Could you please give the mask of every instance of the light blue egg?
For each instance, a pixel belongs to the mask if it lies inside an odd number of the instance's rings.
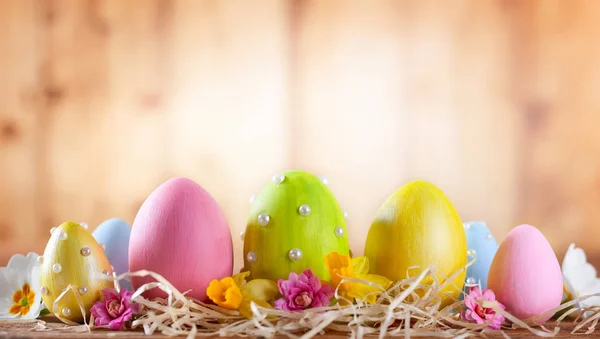
[[[127,272],[129,272],[129,242],[131,230],[131,226],[121,219],[108,219],[102,223],[93,231],[92,235],[97,241],[105,246],[105,253],[109,261],[114,268],[117,275]],[[133,290],[131,283],[129,278],[119,281],[121,287],[129,290]]]
[[[498,249],[498,244],[487,226],[485,222],[477,221],[473,222],[468,222],[464,223],[464,228],[466,233],[469,250],[474,251],[476,260],[467,270],[466,282],[469,284],[475,283],[479,283],[482,289],[487,288],[487,279],[492,261]],[[473,255],[469,254],[469,262],[473,259]],[[467,290],[468,286],[464,289]]]

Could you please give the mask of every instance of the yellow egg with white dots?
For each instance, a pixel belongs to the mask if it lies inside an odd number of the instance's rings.
[[[66,222],[51,230],[51,236],[41,259],[40,276],[40,282],[42,298],[47,308],[63,322],[75,322],[79,323],[83,321],[83,315],[80,309],[84,309],[88,320],[92,305],[102,298],[102,288],[113,288],[112,273],[112,268],[102,248],[83,225],[72,222]]]

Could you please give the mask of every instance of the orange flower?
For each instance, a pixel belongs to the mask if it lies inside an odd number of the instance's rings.
[[[219,306],[227,309],[234,310],[238,309],[243,299],[242,294],[240,289],[232,277],[227,277],[220,280],[212,280],[209,285],[206,292],[209,298]]]
[[[220,280],[215,280],[211,281],[206,291],[208,297],[218,305],[224,308],[232,310],[237,310],[244,316],[248,318],[252,318],[251,303],[253,302],[261,307],[270,308],[271,306],[268,301],[272,300],[277,294],[278,290],[275,282],[265,279],[255,279],[246,283],[245,279],[249,276],[250,272],[242,272],[231,277],[227,277]]]
[[[35,297],[35,293],[31,289],[29,283],[25,283],[20,290],[15,291],[12,298],[14,303],[9,309],[9,313],[16,315],[24,316],[29,313],[31,307],[34,302]]]

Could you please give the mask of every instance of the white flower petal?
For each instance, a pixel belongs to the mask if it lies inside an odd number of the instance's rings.
[[[13,305],[12,298],[10,299],[0,297],[0,319],[13,319],[17,317],[17,316],[8,312],[9,308]]]
[[[9,261],[8,266],[4,268],[0,268],[0,318],[11,318],[34,319],[38,317],[40,312],[43,308],[41,301],[40,285],[39,278],[39,265],[37,261],[39,255],[30,252],[27,256],[19,255],[13,256]],[[29,283],[31,290],[35,295],[34,302],[30,307],[29,313],[21,317],[9,313],[9,309],[14,303],[12,299],[15,292],[22,289],[24,283]]]

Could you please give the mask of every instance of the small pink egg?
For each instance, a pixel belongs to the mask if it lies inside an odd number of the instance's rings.
[[[563,281],[560,266],[556,256],[544,235],[536,228],[530,225],[520,225],[511,230],[500,246],[492,262],[488,277],[488,288],[494,291],[498,300],[505,305],[508,312],[520,319],[540,316],[546,312],[560,305],[563,291]],[[551,318],[554,314],[546,314],[536,322],[541,323]]]
[[[207,302],[206,289],[210,281],[232,275],[233,263],[233,251],[231,235],[226,219],[220,207],[210,194],[192,180],[184,178],[174,178],[160,185],[143,203],[133,223],[129,248],[129,263],[130,271],[149,270],[160,274],[181,292],[191,291],[187,295]],[[146,283],[154,280],[148,277],[132,277],[132,283],[135,289]],[[144,293],[147,298],[165,297],[166,295],[156,288]]]

